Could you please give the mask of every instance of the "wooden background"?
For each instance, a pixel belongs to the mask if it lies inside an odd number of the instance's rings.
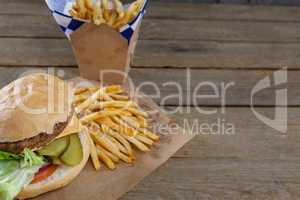
[[[222,4],[203,4],[216,1],[212,0],[167,0],[163,1],[153,0],[141,30],[141,35],[133,62],[130,74],[136,84],[146,81],[153,81],[158,84],[162,96],[154,99],[162,108],[167,110],[179,108],[178,112],[171,115],[176,122],[183,124],[185,119],[191,123],[195,120],[205,123],[215,123],[217,118],[221,118],[235,125],[237,132],[233,135],[199,135],[176,154],[162,167],[142,182],[137,187],[121,199],[126,200],[154,199],[159,200],[178,199],[233,200],[248,199],[279,200],[300,199],[300,143],[299,125],[300,111],[300,70],[300,7],[282,6],[260,6],[256,2],[265,3],[297,5],[300,1],[268,0],[219,0]],[[45,70],[49,67],[54,67],[56,73],[64,69],[65,79],[77,76],[78,72],[72,51],[68,42],[58,28],[49,13],[43,0],[0,0],[0,87],[13,80],[29,69],[38,70]],[[288,82],[285,86],[288,90],[288,132],[283,134],[265,125],[254,116],[250,107],[250,93],[255,84],[261,79],[272,74],[283,66],[288,66]],[[196,89],[198,82],[209,81],[219,86],[223,83],[235,82],[234,86],[226,92],[225,113],[221,112],[221,99],[200,99],[192,103],[186,97],[182,103],[173,98],[162,104],[161,100],[168,95],[173,94],[176,88],[164,85],[165,81],[175,81],[183,87],[183,96],[187,97]],[[255,97],[254,106],[257,111],[271,117],[274,115],[274,88],[268,88]],[[204,115],[196,111],[198,106],[203,109],[217,109],[216,114]],[[187,69],[191,70],[191,82],[187,84],[186,77]],[[143,91],[150,95],[155,93],[151,87],[145,87]],[[203,94],[208,94],[212,90],[203,88]]]

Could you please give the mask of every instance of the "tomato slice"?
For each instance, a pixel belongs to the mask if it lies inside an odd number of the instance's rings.
[[[54,173],[58,166],[56,165],[51,164],[47,165],[39,169],[40,170],[36,173],[34,178],[31,183],[33,183],[31,184],[37,183],[46,179]]]

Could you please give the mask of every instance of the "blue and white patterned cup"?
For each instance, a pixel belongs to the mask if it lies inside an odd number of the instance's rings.
[[[69,12],[70,8],[75,1],[76,0],[45,0],[55,20],[67,37],[70,38],[70,35],[75,31],[81,26],[86,23],[92,23],[88,21],[75,18],[69,15]],[[146,8],[149,0],[145,0],[143,5],[138,13],[136,17],[127,24],[120,28],[120,33],[123,37],[127,39],[128,43],[129,44],[132,37],[143,17],[146,11]]]

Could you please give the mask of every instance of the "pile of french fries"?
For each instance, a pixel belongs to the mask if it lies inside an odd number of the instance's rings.
[[[154,142],[158,141],[160,137],[149,130],[149,115],[144,111],[126,95],[120,85],[110,85],[112,86],[100,87],[96,86],[90,87],[85,87],[77,88],[74,93],[75,97],[74,103],[75,107],[75,111],[80,120],[83,129],[88,136],[90,141],[91,157],[94,166],[96,170],[100,170],[100,162],[102,161],[108,168],[112,170],[116,168],[116,164],[122,161],[126,163],[133,164],[135,160],[134,148],[144,152],[150,151],[150,147],[154,145]]]
[[[69,12],[71,16],[82,19],[91,21],[97,25],[106,24],[112,27],[117,30],[118,30],[123,26],[131,21],[137,15],[144,3],[144,0],[137,0],[132,3],[127,7],[124,6],[120,0],[76,0],[73,5]]]

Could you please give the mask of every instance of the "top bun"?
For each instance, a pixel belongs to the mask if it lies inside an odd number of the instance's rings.
[[[69,88],[67,83],[54,76],[40,73],[27,76],[19,79],[11,83],[0,90],[0,150],[6,150],[12,152],[20,152],[25,148],[37,148],[50,142],[64,130],[72,116],[71,100],[71,91]]]

